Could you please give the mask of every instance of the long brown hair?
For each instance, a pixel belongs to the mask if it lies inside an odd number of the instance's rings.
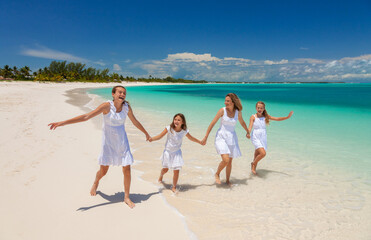
[[[116,85],[118,86],[114,86],[112,89],[112,94],[116,94],[115,93],[118,87],[119,88],[123,88],[125,91],[126,93],[126,88],[125,87],[121,85]],[[123,103],[123,106],[126,102],[129,106],[129,102],[125,100]]]
[[[170,125],[171,129],[169,130],[175,129],[174,120],[178,115],[181,119],[182,119],[183,123],[181,127],[183,130],[187,130],[187,126],[185,117],[182,113],[178,113],[174,115],[173,120]]]
[[[265,108],[265,103],[261,101],[258,101],[256,104],[256,108],[258,104],[260,104],[264,106],[264,110],[262,114],[265,118],[265,121],[266,125],[269,125],[269,116]]]
[[[234,93],[229,93],[225,96],[228,97],[230,97],[234,105],[234,109],[236,109],[240,111],[242,111],[242,105],[240,100],[238,96]]]

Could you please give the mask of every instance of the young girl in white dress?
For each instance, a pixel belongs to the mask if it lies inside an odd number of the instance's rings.
[[[176,194],[176,187],[178,180],[179,176],[179,172],[182,167],[184,163],[182,156],[181,148],[182,142],[183,137],[186,136],[190,140],[197,143],[201,144],[201,141],[191,136],[187,128],[185,117],[183,114],[179,113],[173,117],[173,122],[168,126],[158,135],[152,138],[148,138],[150,142],[155,141],[160,139],[167,134],[167,138],[164,151],[161,157],[162,163],[162,169],[158,181],[162,183],[163,175],[170,169],[174,171],[173,180],[172,191]]]
[[[233,93],[228,93],[225,98],[225,106],[219,110],[209,126],[207,130],[206,134],[204,138],[201,142],[202,144],[206,144],[207,139],[212,129],[218,120],[221,119],[220,123],[220,127],[216,133],[215,144],[216,150],[219,155],[221,155],[222,160],[219,164],[218,168],[215,174],[215,181],[217,184],[221,184],[220,176],[220,172],[226,167],[226,183],[230,186],[230,178],[232,166],[232,162],[233,158],[240,157],[241,154],[238,143],[238,139],[235,130],[235,126],[238,120],[243,128],[245,129],[248,135],[248,129],[246,124],[242,117],[242,105],[240,100],[237,95]]]
[[[268,115],[267,111],[266,111],[264,102],[260,101],[256,103],[256,109],[257,113],[251,116],[249,125],[248,129],[249,133],[253,127],[251,138],[252,142],[255,147],[255,150],[253,162],[251,164],[251,169],[252,173],[256,175],[256,168],[258,163],[261,159],[265,157],[267,148],[267,138],[266,127],[269,123],[270,120],[278,121],[282,121],[288,119],[292,116],[293,112],[292,110],[287,117],[275,117]],[[250,138],[250,135],[247,136]]]
[[[95,196],[101,178],[106,175],[107,172],[110,165],[119,166],[123,166],[125,196],[124,201],[131,209],[136,205],[130,200],[131,169],[130,166],[133,162],[133,157],[131,153],[129,144],[125,129],[125,122],[127,115],[135,126],[146,135],[146,139],[149,140],[150,136],[138,120],[136,119],[130,106],[126,100],[126,89],[122,86],[115,86],[112,90],[113,101],[108,101],[102,104],[92,111],[86,114],[64,121],[51,123],[49,124],[51,131],[61,126],[86,121],[100,114],[103,114],[103,137],[101,153],[98,160],[99,162],[100,168],[96,174],[96,178],[90,191],[91,196]]]

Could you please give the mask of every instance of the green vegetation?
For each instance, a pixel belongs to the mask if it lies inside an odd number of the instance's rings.
[[[72,62],[68,63],[66,61],[60,62],[56,61],[52,61],[49,66],[34,72],[31,74],[32,72],[28,66],[18,69],[15,65],[12,69],[7,65],[0,69],[0,75],[6,80],[23,80],[40,81],[63,82],[119,82],[123,81],[136,82],[136,81],[143,82],[175,83],[207,83],[207,81],[202,81],[179,79],[172,78],[170,76],[162,79],[149,76],[149,78],[136,78],[127,76],[125,77],[116,73],[109,74],[109,69],[98,70],[92,67],[86,68],[86,64]]]

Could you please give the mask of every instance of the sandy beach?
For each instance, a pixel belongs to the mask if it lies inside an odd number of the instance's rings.
[[[233,160],[232,186],[214,184],[214,172],[220,160],[214,149],[212,132],[206,146],[201,146],[188,140],[183,141],[182,149],[185,162],[180,174],[178,195],[174,195],[170,190],[172,173],[164,176],[165,185],[158,184],[157,180],[161,167],[160,157],[163,150],[164,139],[152,143],[146,142],[143,134],[128,120],[125,125],[135,161],[132,170],[131,197],[137,206],[132,210],[123,203],[123,175],[120,167],[111,167],[107,175],[101,180],[97,196],[91,197],[89,192],[98,168],[97,158],[100,152],[102,117],[97,117],[87,122],[65,126],[52,131],[47,127],[48,123],[67,119],[87,112],[105,100],[95,94],[86,94],[86,89],[110,87],[118,84],[10,82],[0,82],[0,165],[0,186],[3,190],[0,208],[2,229],[0,233],[0,239],[99,239],[103,237],[110,239],[272,239],[363,239],[370,239],[371,190],[367,176],[360,175],[355,178],[353,173],[320,165],[306,163],[296,151],[299,145],[288,145],[284,136],[271,133],[273,141],[275,136],[281,139],[272,145],[269,154],[259,167],[257,176],[251,176],[249,163],[253,147],[249,141],[242,136],[239,140],[243,157]],[[154,109],[137,107],[132,101],[134,114],[152,136],[161,132],[170,119],[165,113]],[[193,136],[201,139],[205,130],[189,117],[187,124]],[[133,83],[121,83],[125,86],[140,86],[149,84]],[[128,92],[128,101],[134,99],[133,90]]]
[[[132,210],[123,203],[123,177],[121,167],[111,167],[108,173],[101,182],[97,196],[91,197],[89,192],[98,168],[97,159],[100,151],[101,139],[101,132],[98,120],[63,127],[51,132],[46,124],[55,121],[59,121],[85,113],[88,109],[80,108],[67,103],[83,106],[89,101],[84,94],[80,94],[72,89],[102,87],[110,87],[117,84],[103,84],[69,83],[64,84],[25,82],[0,82],[0,159],[0,186],[2,193],[0,208],[1,220],[0,239],[99,239],[103,238],[108,239],[192,239],[192,233],[188,230],[183,217],[174,208],[167,204],[157,187],[140,179],[141,172],[132,170],[131,198],[137,206]]]

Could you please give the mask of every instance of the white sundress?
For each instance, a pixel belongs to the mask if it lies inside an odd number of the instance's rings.
[[[237,122],[238,118],[238,111],[236,108],[235,115],[233,118],[228,117],[225,106],[224,109],[224,113],[221,119],[220,124],[221,122],[220,127],[217,131],[215,141],[215,146],[216,150],[219,155],[224,154],[229,154],[229,157],[233,158],[240,157],[241,155],[240,149],[238,143],[238,139],[235,130],[235,126]]]
[[[125,129],[125,122],[129,109],[128,103],[124,103],[123,107],[121,112],[117,113],[113,101],[108,101],[110,104],[110,113],[103,115],[103,127],[102,150],[98,160],[100,165],[109,166],[107,165],[120,166],[124,166],[131,165],[134,161],[131,153],[129,144],[127,136]]]
[[[262,117],[258,118],[256,114],[254,115],[253,115],[255,119],[253,125],[252,137],[251,138],[252,142],[255,147],[255,149],[261,148],[265,148],[263,149],[267,150],[267,137],[266,128],[265,117]]]
[[[181,148],[182,142],[183,137],[190,131],[186,130],[182,130],[179,132],[177,132],[169,126],[166,127],[166,128],[168,132],[167,135],[167,139],[165,145],[165,149],[161,157],[162,163],[162,167],[164,168],[168,168],[174,170],[180,170],[184,164],[184,162],[182,156]]]

